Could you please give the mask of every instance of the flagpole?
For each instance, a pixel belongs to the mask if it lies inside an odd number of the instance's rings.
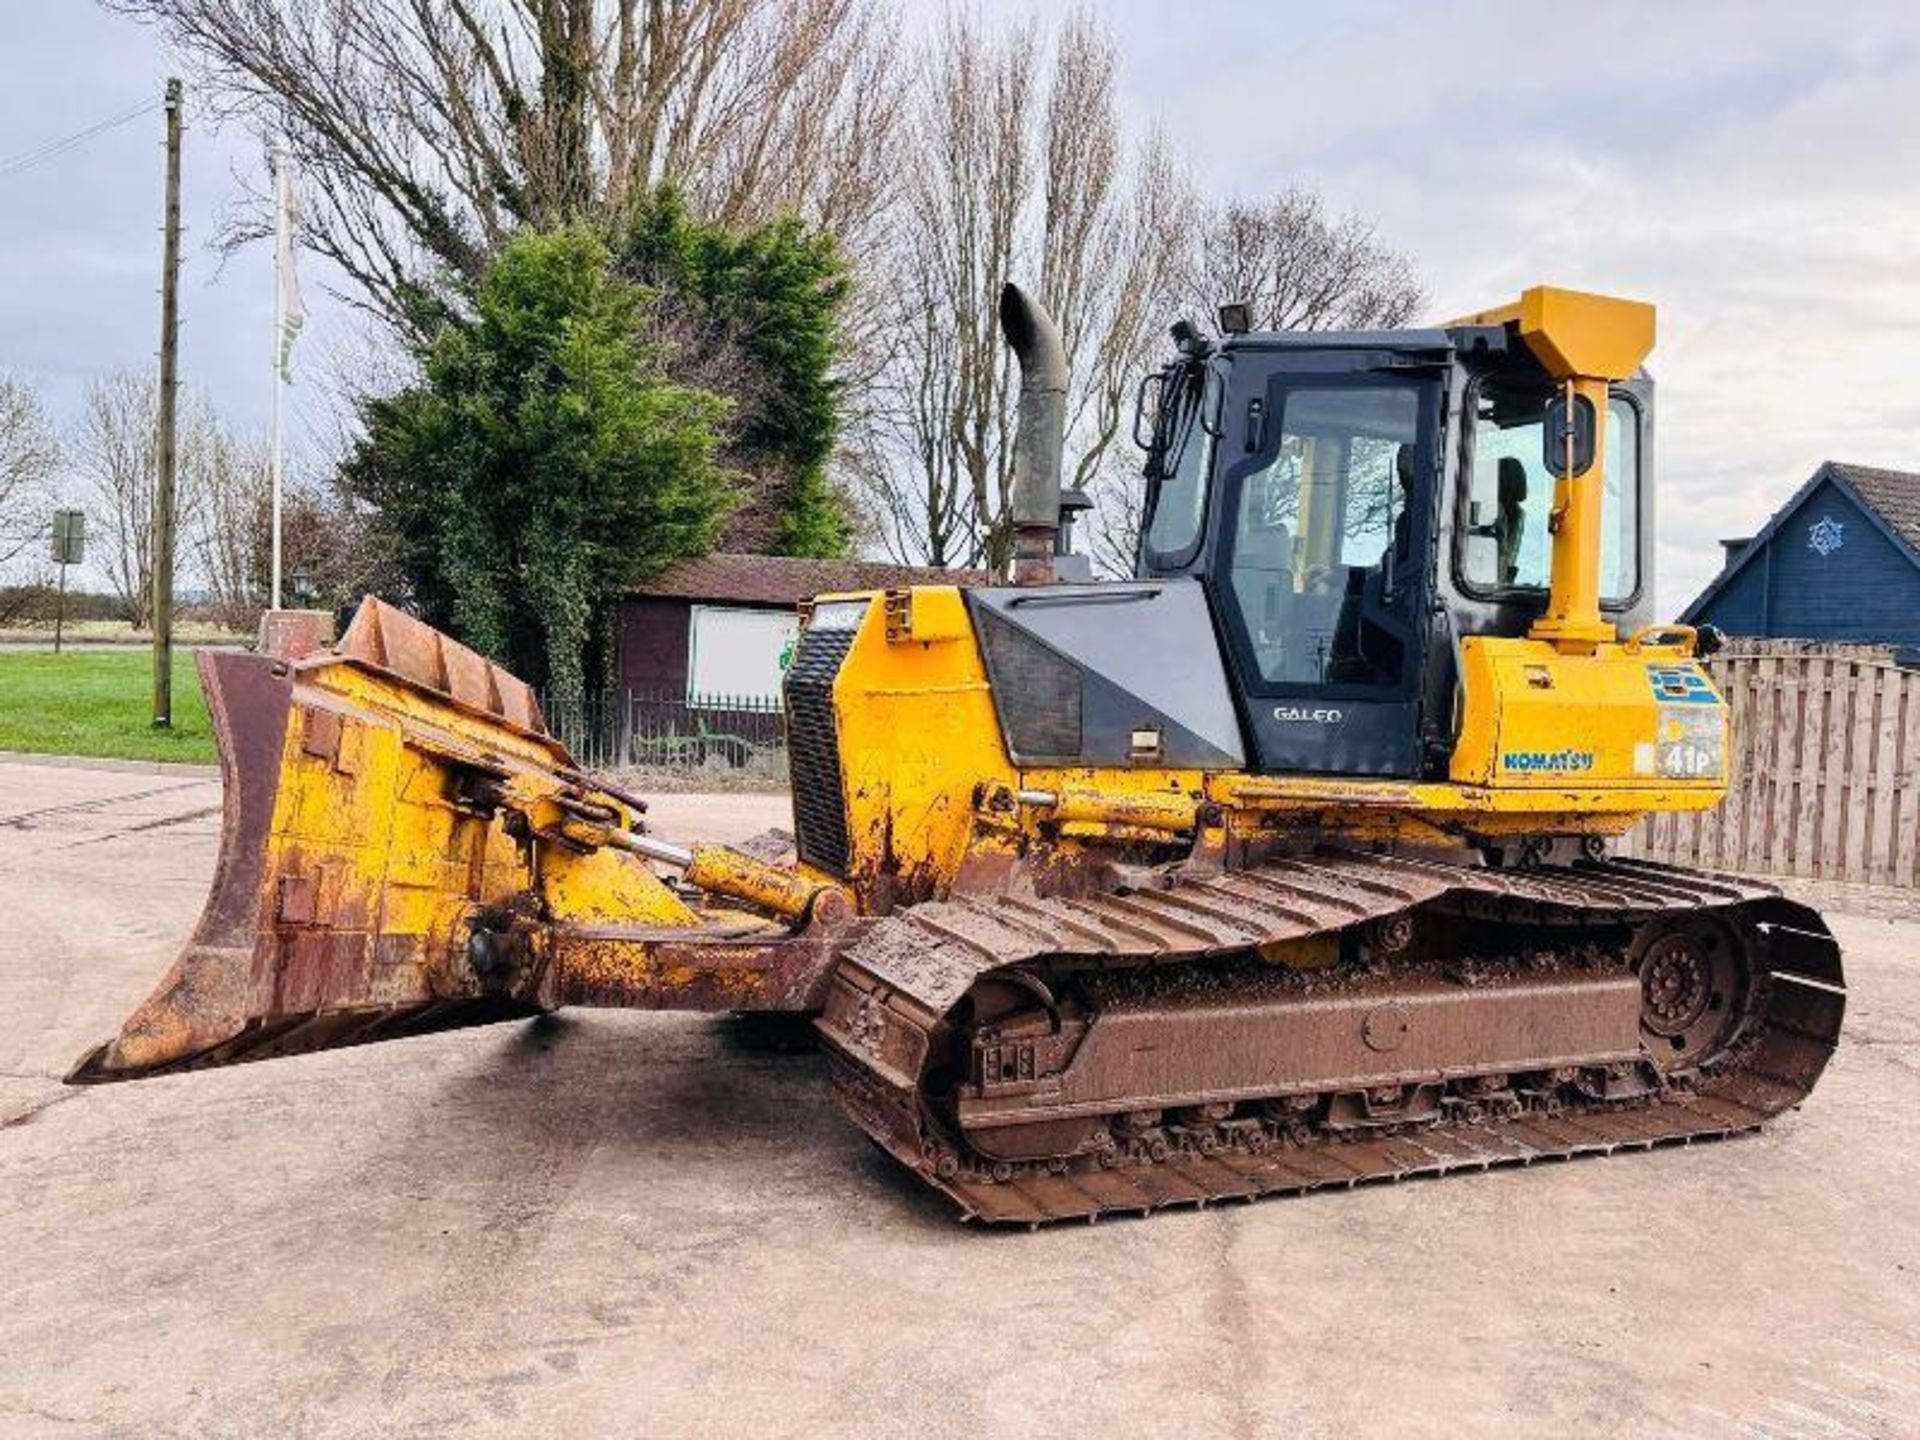
[[[284,142],[275,144],[273,155],[275,208],[274,283],[275,306],[271,356],[272,378],[269,431],[271,512],[271,609],[282,609],[282,400],[287,316],[285,267],[290,249],[287,162]]]

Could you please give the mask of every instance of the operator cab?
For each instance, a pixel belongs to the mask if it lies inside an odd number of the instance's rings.
[[[1555,384],[1530,351],[1498,324],[1386,332],[1230,334],[1216,344],[1186,324],[1174,327],[1179,356],[1143,386],[1136,437],[1147,451],[1147,496],[1136,567],[1139,577],[1198,576],[1206,590],[1259,771],[1414,778],[1444,775],[1455,737],[1459,639],[1469,635],[1523,636],[1548,605],[1554,475],[1546,452]],[[1604,449],[1600,613],[1628,631],[1642,619],[1651,564],[1651,381],[1642,373],[1611,388]]]

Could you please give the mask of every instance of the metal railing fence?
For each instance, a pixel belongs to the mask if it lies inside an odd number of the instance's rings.
[[[565,702],[545,693],[539,697],[549,730],[569,748],[578,763],[591,770],[642,769],[748,771],[784,776],[786,764],[785,716],[778,698],[716,695],[689,696],[683,692],[628,687],[591,693],[579,702]]]

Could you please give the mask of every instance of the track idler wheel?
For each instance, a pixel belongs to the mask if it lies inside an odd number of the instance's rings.
[[[1684,922],[1661,929],[1636,946],[1636,966],[1642,989],[1641,1033],[1648,1056],[1660,1070],[1669,1073],[1692,1071],[1716,1059],[1733,1039],[1745,1010],[1752,981],[1743,938],[1720,923]]]

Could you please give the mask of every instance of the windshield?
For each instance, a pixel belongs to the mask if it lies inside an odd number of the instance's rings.
[[[1548,523],[1556,483],[1544,460],[1544,415],[1549,393],[1487,381],[1479,389],[1463,570],[1465,581],[1484,589],[1545,589],[1550,582],[1551,542]],[[1628,601],[1638,588],[1638,413],[1630,400],[1616,394],[1609,403],[1602,485],[1600,594],[1608,601]]]
[[[1155,451],[1160,477],[1152,490],[1152,511],[1144,541],[1148,562],[1155,569],[1187,564],[1198,547],[1204,523],[1214,441],[1200,420],[1206,382],[1204,371],[1195,368],[1169,375],[1164,392],[1169,409],[1156,420],[1159,444]]]

